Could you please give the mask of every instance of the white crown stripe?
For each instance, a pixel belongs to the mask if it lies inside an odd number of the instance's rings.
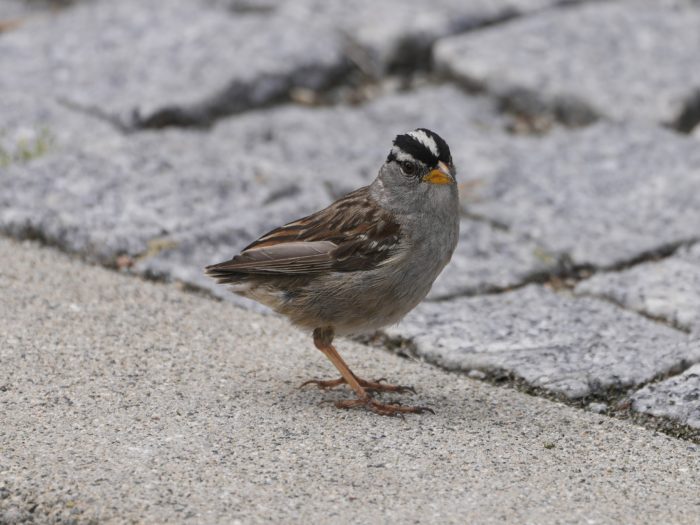
[[[394,146],[391,151],[391,152],[395,158],[399,161],[414,161],[415,159],[409,154],[403,151],[403,150],[396,146]]]
[[[416,130],[408,133],[408,135],[419,141],[431,151],[435,157],[439,157],[439,150],[437,145],[434,139],[421,130]]]

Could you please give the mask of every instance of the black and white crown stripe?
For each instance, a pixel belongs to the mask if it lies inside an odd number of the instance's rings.
[[[412,137],[417,140],[430,150],[434,156],[439,158],[440,154],[437,143],[433,137],[429,135],[422,129],[418,129],[408,133]]]
[[[402,135],[397,136],[388,157],[388,161],[396,160],[400,162],[407,161],[419,161],[430,167],[437,166],[438,160],[450,165],[452,161],[449,148],[446,143],[440,136],[433,132],[424,128],[420,128]]]

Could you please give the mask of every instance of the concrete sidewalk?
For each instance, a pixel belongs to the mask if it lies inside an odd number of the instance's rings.
[[[0,523],[50,522],[333,523],[697,523],[700,518],[700,447],[621,422],[463,377],[347,341],[339,341],[339,351],[359,374],[414,385],[419,394],[402,396],[402,401],[433,406],[437,413],[395,420],[360,411],[340,411],[322,401],[350,395],[348,391],[326,392],[296,389],[304,379],[337,375],[304,334],[277,318],[244,311],[234,306],[87,265],[49,249],[0,238]]]

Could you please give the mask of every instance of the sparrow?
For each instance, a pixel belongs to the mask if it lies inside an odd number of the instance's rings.
[[[427,295],[434,281],[451,258],[459,237],[459,203],[456,173],[448,145],[437,133],[420,128],[396,137],[387,158],[373,182],[342,197],[324,209],[270,231],[249,245],[230,260],[206,267],[206,273],[239,295],[255,300],[285,316],[295,325],[312,331],[314,344],[328,358],[341,374],[339,379],[324,381],[313,379],[301,385],[314,384],[323,390],[345,384],[353,388],[356,398],[336,401],[336,408],[362,407],[379,414],[391,416],[432,411],[427,407],[378,402],[370,393],[416,391],[411,387],[387,384],[383,378],[375,381],[364,380],[353,373],[332,344],[335,335],[347,335],[373,331],[398,322]]]

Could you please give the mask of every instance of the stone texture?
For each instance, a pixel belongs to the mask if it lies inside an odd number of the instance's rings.
[[[44,14],[50,11],[56,11],[67,7],[77,1],[86,1],[84,0],[0,0],[0,33],[4,30],[12,30],[18,27],[27,19],[34,16]]]
[[[463,219],[460,226],[460,240],[451,261],[435,282],[429,295],[428,299],[442,299],[459,295],[470,295],[505,289],[520,284],[543,274],[552,273],[558,269],[559,261],[535,242],[479,221]]]
[[[223,116],[288,98],[294,88],[324,89],[341,81],[355,67],[374,78],[395,66],[414,66],[428,63],[430,47],[436,38],[481,24],[555,4],[558,0],[481,0],[464,5],[456,0],[442,0],[428,9],[420,1],[379,3],[363,0],[348,2],[326,2],[315,0],[297,2],[175,1],[154,2],[97,0],[28,19],[0,39],[0,55],[6,59],[0,85],[0,92],[27,91],[68,100],[75,104],[97,110],[127,126],[203,125]]]
[[[34,13],[36,9],[34,2],[28,2],[24,0],[2,0],[0,3],[0,32],[16,28],[15,23],[27,16]],[[5,24],[9,24],[6,28]]]
[[[685,6],[642,1],[636,2],[596,2],[564,9],[553,10],[486,30],[442,40],[435,48],[434,57],[437,65],[469,85],[481,87],[507,100],[515,109],[528,113],[555,113],[560,118],[573,123],[584,123],[599,115],[621,120],[641,120],[666,123],[689,130],[700,117],[700,70],[697,66],[697,55],[700,48],[700,10]]]
[[[409,69],[426,66],[430,59],[430,50],[435,40],[448,35],[465,31],[510,17],[526,14],[561,3],[561,0],[471,0],[467,2],[460,0],[436,0],[428,4],[420,0],[387,0],[380,2],[369,0],[352,0],[340,2],[330,2],[322,0],[302,0],[285,4],[284,8],[293,11],[302,19],[316,19],[341,31],[346,38],[350,55],[365,72],[377,77],[392,69]]]
[[[666,380],[646,386],[635,393],[632,397],[632,409],[638,412],[657,417],[665,417],[676,421],[681,424],[700,429],[700,365],[695,365],[679,375],[674,376]],[[696,340],[695,345],[700,345]]]
[[[0,54],[3,58],[3,74],[0,78],[0,92],[22,91],[60,98],[87,108],[94,108],[127,124],[138,122],[156,126],[167,123],[200,123],[208,121],[214,113],[235,112],[285,97],[292,87],[299,86],[317,89],[333,81],[346,67],[339,41],[332,32],[312,21],[300,22],[281,15],[252,12],[230,16],[222,10],[206,7],[203,3],[168,0],[156,2],[98,0],[79,4],[50,16],[35,17],[0,38]]]
[[[692,247],[682,248],[675,254],[667,259],[640,264],[620,272],[600,273],[577,285],[575,293],[605,297],[629,309],[645,313],[650,316],[661,318],[685,329],[700,332],[700,243]]]
[[[0,524],[59,523],[291,524],[402,523],[478,524],[527,523],[554,525],[565,523],[695,523],[700,499],[700,447],[626,422],[598,415],[453,374],[347,340],[337,341],[340,352],[357,373],[370,378],[382,372],[391,380],[415,385],[419,393],[382,397],[432,406],[437,413],[390,419],[360,410],[340,411],[326,401],[349,398],[350,390],[325,391],[297,386],[310,377],[332,377],[337,373],[304,333],[275,318],[267,318],[165,286],[123,276],[79,262],[53,250],[0,238],[0,444]]]
[[[453,370],[478,369],[495,375],[510,374],[524,380],[528,385],[573,398],[604,394],[610,390],[626,389],[643,383],[685,362],[700,360],[700,348],[689,343],[685,334],[619,308],[607,302],[591,298],[576,298],[535,285],[531,285],[509,293],[439,302],[425,302],[408,315],[401,324],[388,330],[388,335],[410,338],[421,358]]]
[[[473,189],[471,210],[509,227],[512,232],[536,239],[551,253],[567,255],[575,264],[609,268],[676,244],[697,239],[700,220],[700,150],[693,139],[659,128],[627,124],[600,123],[575,132],[560,130],[542,138],[525,138],[510,146],[505,152],[508,160],[495,176]]]
[[[263,155],[272,162],[285,162],[286,169],[266,172],[271,181],[278,185],[279,177],[299,183],[321,179],[333,196],[338,196],[372,180],[386,157],[395,134],[419,127],[429,127],[444,136],[451,146],[464,196],[468,200],[472,188],[507,165],[500,155],[511,141],[502,131],[508,121],[500,115],[493,101],[483,97],[469,97],[454,87],[447,85],[438,87],[426,87],[411,92],[387,95],[362,106],[337,105],[332,107],[304,108],[292,106],[244,115],[223,121],[213,130],[213,141],[226,141],[225,147],[243,147],[248,158],[259,160]]]
[[[343,194],[373,180],[396,134],[422,125],[438,130],[452,145],[466,207],[470,207],[474,191],[506,166],[502,152],[512,140],[501,131],[504,123],[490,100],[466,96],[451,86],[425,88],[408,94],[386,96],[360,107],[342,106],[312,109],[293,106],[284,106],[224,120],[208,132],[174,129],[121,136],[101,120],[93,121],[83,114],[52,103],[52,111],[64,111],[65,127],[56,125],[60,146],[26,164],[8,166],[5,188],[0,197],[0,228],[15,236],[39,236],[64,248],[113,265],[122,253],[135,260],[137,271],[211,288],[216,294],[231,295],[201,274],[203,266],[228,258],[266,230],[322,208]],[[559,261],[527,237],[464,218],[461,241],[453,262],[437,285],[433,297],[515,286],[532,274],[553,269]],[[26,107],[17,115],[32,115]],[[85,136],[94,128],[94,138]],[[41,122],[39,117],[26,120]]]
[[[49,98],[22,93],[4,93],[0,98],[0,165],[0,169],[16,162],[27,162],[41,156],[66,150],[74,150],[78,144],[84,150],[100,147],[104,141],[119,140],[119,133],[109,124],[68,107]]]

